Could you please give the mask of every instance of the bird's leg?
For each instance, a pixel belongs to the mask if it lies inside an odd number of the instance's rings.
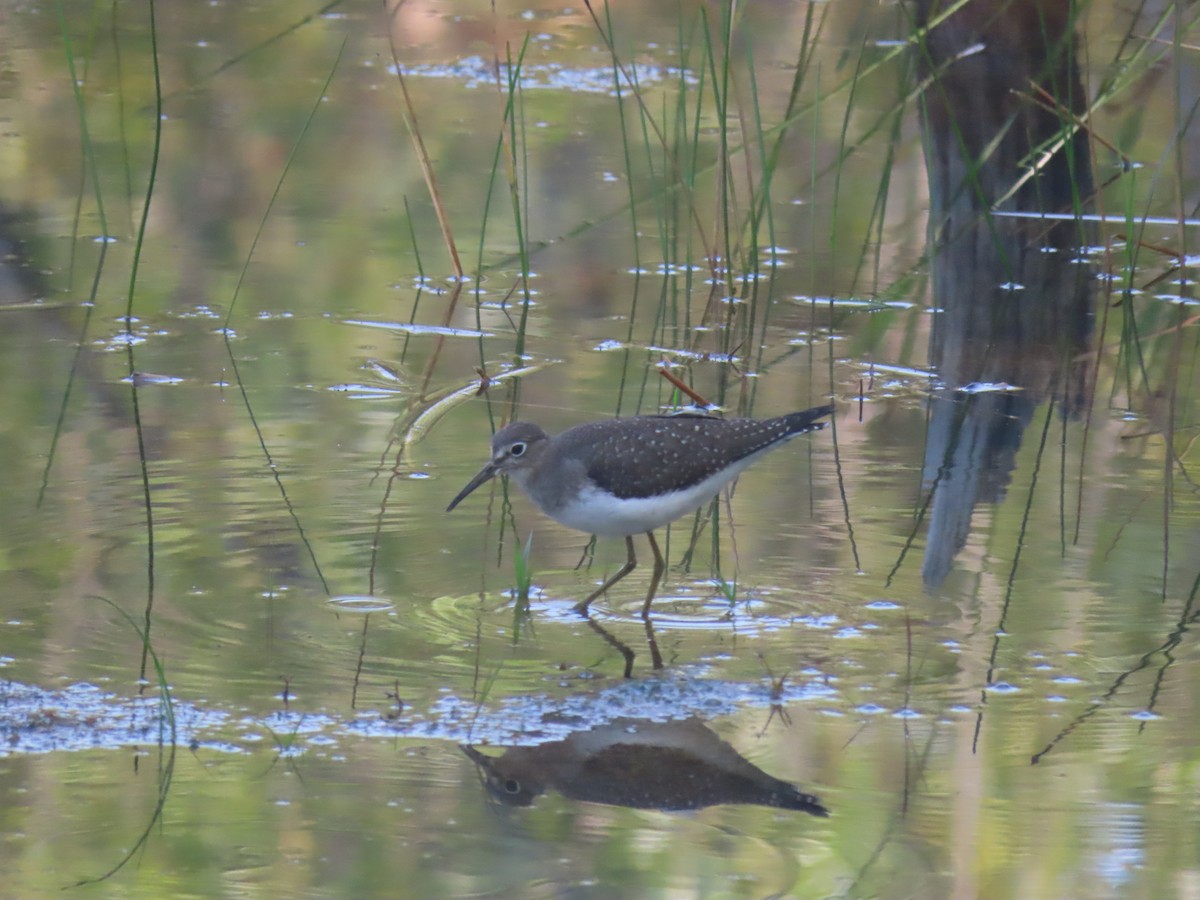
[[[656,637],[652,620],[648,617],[645,617],[644,622],[648,645],[650,650],[653,670],[657,671],[663,669],[663,659],[657,643]]]
[[[626,541],[628,558],[626,563],[617,573],[607,580],[597,589],[573,607],[574,611],[583,615],[587,615],[590,603],[627,575],[635,568],[637,563],[633,543],[632,536],[626,536]],[[661,556],[658,552],[657,547],[654,547],[656,556],[656,572],[658,572],[661,561]]]
[[[648,619],[652,602],[665,569],[665,562],[652,531],[647,531],[646,535],[655,558],[654,571],[652,575],[649,590],[642,611],[642,618]],[[632,560],[632,543],[630,543],[630,554]]]
[[[623,677],[627,679],[631,678],[635,654],[629,646],[613,635],[599,623],[587,616],[586,622],[589,627],[603,638],[606,642],[620,653],[624,659]]]

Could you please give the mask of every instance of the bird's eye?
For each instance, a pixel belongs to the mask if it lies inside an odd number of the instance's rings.
[[[504,782],[504,788],[508,794],[516,794],[520,792],[521,788],[520,783],[513,779],[509,779]]]
[[[514,458],[518,458],[524,455],[527,449],[527,444],[524,442],[515,442],[510,446],[509,455]]]

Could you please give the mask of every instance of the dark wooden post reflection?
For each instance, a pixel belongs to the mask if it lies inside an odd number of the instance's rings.
[[[933,399],[924,473],[926,487],[934,491],[922,577],[931,587],[942,583],[967,538],[975,505],[1002,499],[1025,431],[1037,407],[1050,398],[1069,416],[1079,415],[1086,399],[1090,367],[1085,355],[1092,331],[1094,280],[1079,251],[1094,242],[1094,226],[1080,218],[1040,219],[1037,214],[1082,213],[1094,191],[1087,134],[1074,126],[1087,105],[1077,65],[1072,3],[1061,0],[967,2],[943,20],[938,17],[953,3],[917,0],[918,25],[929,29],[920,42],[926,156],[930,185],[930,246],[935,313],[930,360],[940,383]]]

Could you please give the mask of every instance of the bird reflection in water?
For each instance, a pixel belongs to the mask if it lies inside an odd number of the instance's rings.
[[[527,806],[548,790],[555,790],[569,799],[642,809],[691,810],[722,804],[748,804],[801,811],[823,817],[829,814],[817,797],[772,776],[753,765],[701,721],[694,717],[685,720],[662,722],[624,718],[569,735],[566,739],[534,746],[510,747],[500,756],[489,756],[463,744],[460,749],[476,764],[491,798],[508,806]]]

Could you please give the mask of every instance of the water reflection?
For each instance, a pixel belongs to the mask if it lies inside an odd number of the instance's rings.
[[[1013,107],[1011,96],[1043,81],[1073,87],[1055,93],[1085,103],[1076,65],[1070,20],[1055,16],[1023,37],[1017,9],[995,21],[979,22],[969,10],[943,21],[928,37],[927,74],[935,79],[924,118],[931,195],[932,271],[936,313],[929,356],[942,384],[932,401],[924,466],[924,484],[932,493],[928,539],[922,572],[926,585],[941,585],[966,541],[975,505],[1002,500],[1025,431],[1038,407],[1048,399],[1067,417],[1078,416],[1088,395],[1091,363],[1085,354],[1092,331],[1093,288],[1090,268],[1079,259],[1079,247],[1094,244],[1092,224],[1079,220],[1044,221],[994,216],[992,211],[1061,212],[1079,208],[1093,193],[1087,134],[1075,129],[1056,153],[1045,155],[1036,171],[1027,162],[1037,148],[1063,135],[1061,115],[1029,102]],[[1044,54],[1012,54],[1011,40],[1045,41]],[[918,4],[927,15],[930,3]]]
[[[1170,481],[1194,467],[1193,431],[1154,428],[1132,442],[1096,415],[1081,540],[1060,554],[1051,475],[1031,448],[1089,393],[1087,268],[1070,262],[1087,229],[1003,221],[987,213],[1079,209],[1090,190],[1085,149],[1066,107],[1044,117],[1026,82],[986,80],[1029,57],[1059,98],[1083,98],[1045,39],[958,32],[958,7],[901,51],[872,41],[910,35],[902,5],[727,5],[613,6],[617,59],[651,91],[639,115],[634,96],[543,89],[475,90],[437,72],[495,42],[497,62],[524,54],[523,73],[593,72],[614,62],[580,9],[497,7],[493,28],[473,3],[395,4],[400,61],[473,282],[458,295],[417,160],[405,138],[386,28],[370,13],[303,20],[291,4],[177,4],[152,59],[144,5],[5,7],[0,204],[31,216],[0,218],[4,624],[0,799],[7,816],[5,883],[11,896],[60,895],[64,879],[111,870],[160,811],[164,816],[110,895],[188,895],[411,896],[1051,896],[1065,882],[1080,896],[1167,896],[1197,868],[1177,839],[1194,825],[1195,591],[1177,606],[1195,577],[1196,498]],[[656,618],[658,634],[621,612],[588,623],[568,611],[599,579],[571,575],[580,539],[496,500],[485,517],[439,515],[491,431],[514,408],[552,427],[675,403],[653,370],[665,353],[680,378],[743,415],[793,409],[828,391],[846,397],[866,368],[889,374],[863,404],[888,418],[771,458],[699,527],[672,533],[676,616]],[[769,807],[720,806],[686,817],[564,800],[611,722],[698,716],[770,771],[837,801],[827,824]],[[1120,34],[1088,15],[1092,126],[1150,162],[1187,136],[1172,85],[1187,87],[1187,44],[1148,18]],[[1100,362],[1097,394],[1185,425],[1197,418],[1186,309],[1145,293],[1120,312],[1145,337]],[[564,745],[545,799],[507,816],[484,803],[458,745],[524,746],[539,739]],[[1198,194],[1187,166],[1118,174],[1124,208],[1164,214],[1164,185],[1186,212]],[[905,537],[930,527],[926,581],[975,578],[974,591],[925,591],[915,565],[885,591],[880,583]],[[111,598],[147,628],[174,706],[136,700],[143,641],[98,595]],[[540,594],[527,616],[511,600],[514,551],[533,523]],[[926,183],[909,117],[918,90],[929,98],[934,231],[925,241]],[[981,560],[958,550],[979,502],[998,504]],[[169,712],[182,748],[168,795],[155,752]],[[1050,134],[1068,141],[1021,184],[1020,154]],[[729,76],[692,39],[738,35]],[[1056,41],[1071,4],[1031,3]],[[927,355],[926,246],[940,309]],[[777,700],[808,720],[791,730],[762,725]],[[1039,513],[1026,532],[1016,488],[1034,479]],[[163,123],[158,185],[149,198],[150,130]],[[923,467],[929,503],[919,524],[904,521]],[[624,680],[603,626],[625,640],[627,673],[655,676]],[[931,360],[947,389],[920,415]],[[933,80],[915,86],[905,63],[928,53]],[[170,96],[161,121],[151,114],[156,71]],[[131,257],[147,199],[150,215],[135,280]],[[521,746],[488,763],[496,767],[550,751]],[[1021,578],[1002,579],[1019,526]],[[768,686],[757,654],[796,678]],[[664,141],[627,138],[674,119]],[[642,60],[678,73],[650,84]],[[684,150],[686,171],[672,174],[667,146]],[[740,256],[754,290],[732,284]],[[725,123],[746,123],[727,153]],[[592,564],[611,573],[619,547]],[[1006,4],[959,4],[1001,16]],[[733,267],[704,265],[712,247]],[[544,378],[520,375],[561,359]]]
[[[26,252],[27,238],[22,217],[8,209],[6,205],[0,202],[0,307],[12,307],[36,303],[47,293],[44,281],[35,270]]]
[[[697,717],[664,722],[624,717],[571,735],[561,740],[528,747],[509,747],[500,757],[487,756],[474,747],[462,744],[461,749],[477,766],[491,798],[508,806],[528,806],[549,789],[570,799],[642,809],[691,810],[721,804],[751,804],[806,812],[820,817],[830,814],[817,797],[764,772],[740,754]]]
[[[623,677],[627,679],[632,677],[632,672],[636,654],[630,646],[594,619],[588,615],[586,621],[587,625],[607,643],[621,654],[624,660]],[[653,623],[649,616],[643,619],[648,648],[650,653],[652,669],[656,671],[662,669],[664,664]]]

